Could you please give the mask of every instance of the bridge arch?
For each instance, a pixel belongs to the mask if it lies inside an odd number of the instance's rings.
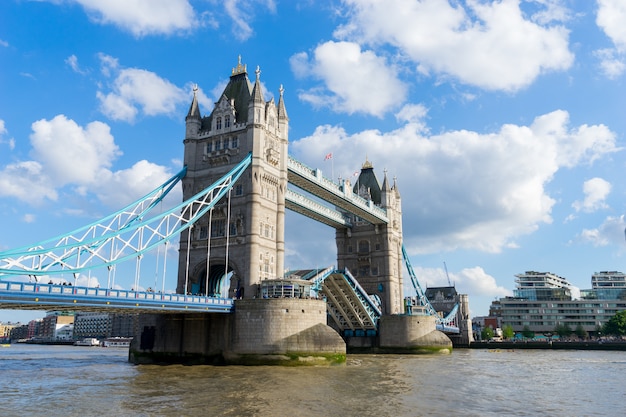
[[[212,297],[229,298],[237,298],[243,296],[241,287],[240,276],[232,265],[229,265],[227,273],[223,260],[217,260],[208,264],[209,272],[207,277],[207,265],[197,265],[191,275],[188,287],[188,292],[195,295],[204,295]]]

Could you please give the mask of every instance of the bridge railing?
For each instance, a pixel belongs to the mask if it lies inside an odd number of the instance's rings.
[[[221,298],[158,292],[146,291],[138,291],[118,289],[98,288],[82,287],[70,285],[16,282],[0,281],[0,291],[12,291],[22,293],[31,293],[34,295],[51,295],[107,298],[140,300],[170,303],[199,304],[205,304],[229,306],[233,306],[233,300],[228,298]]]

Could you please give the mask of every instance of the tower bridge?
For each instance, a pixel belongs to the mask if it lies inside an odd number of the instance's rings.
[[[77,310],[121,309],[146,313],[145,318],[132,351],[136,363],[153,354],[183,356],[190,350],[204,358],[217,356],[234,361],[303,350],[323,355],[341,354],[343,343],[353,346],[411,350],[422,345],[447,348],[450,340],[436,336],[435,327],[455,334],[470,322],[460,324],[457,317],[441,317],[428,301],[417,280],[403,246],[401,200],[396,181],[390,182],[385,174],[380,186],[370,161],[364,163],[355,186],[347,180],[336,183],[288,155],[288,118],[281,85],[278,102],[264,100],[258,68],[254,84],[250,83],[246,66],[239,61],[216,105],[208,115],[201,115],[196,89],[185,121],[184,169],[152,193],[103,220],[62,236],[29,247],[0,252],[0,308],[46,308],[64,304]],[[337,266],[320,271],[285,271],[284,210],[292,210],[336,229]],[[140,259],[179,236],[177,292],[111,291],[111,274],[119,263],[133,261],[137,263],[134,289],[140,289]],[[106,290],[42,284],[39,278],[63,274],[76,274],[105,267],[110,277]],[[277,280],[290,287],[302,281],[311,283],[298,299],[267,299],[262,288]],[[169,210],[153,215],[154,209],[177,183],[182,182],[183,202]],[[419,302],[407,308],[403,291],[402,269],[407,266]],[[10,280],[17,276],[28,276],[32,282],[19,284]],[[334,330],[327,331],[327,317]]]

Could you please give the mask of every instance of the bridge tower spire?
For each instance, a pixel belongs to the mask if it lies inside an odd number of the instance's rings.
[[[395,181],[390,187],[385,170],[383,185],[380,186],[373,169],[372,163],[366,158],[358,178],[353,188],[353,192],[386,210],[389,222],[385,224],[374,225],[354,216],[352,220],[353,225],[352,229],[337,229],[336,236],[338,268],[343,269],[348,268],[368,294],[378,296],[381,301],[383,314],[395,314],[403,312],[403,286],[402,273],[403,269],[402,246],[402,220],[401,199]]]
[[[233,68],[227,85],[208,116],[201,117],[195,91],[186,122],[186,135],[184,141],[184,162],[188,173],[183,180],[183,199],[187,198],[213,183],[249,154],[253,154],[251,165],[231,191],[230,206],[226,199],[217,205],[191,229],[191,237],[186,233],[181,234],[177,291],[234,297],[252,298],[257,295],[260,280],[282,277],[284,266],[284,235],[285,193],[287,185],[288,124],[281,85],[279,104],[264,100],[260,77],[261,71],[257,66],[254,84],[250,82],[246,66],[239,57],[237,66]]]

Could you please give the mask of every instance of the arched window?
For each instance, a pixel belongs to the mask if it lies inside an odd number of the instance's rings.
[[[216,120],[216,130],[220,130],[222,127],[222,121],[221,117],[218,117]]]
[[[230,116],[225,116],[224,123],[225,128],[229,128],[230,126]]]

